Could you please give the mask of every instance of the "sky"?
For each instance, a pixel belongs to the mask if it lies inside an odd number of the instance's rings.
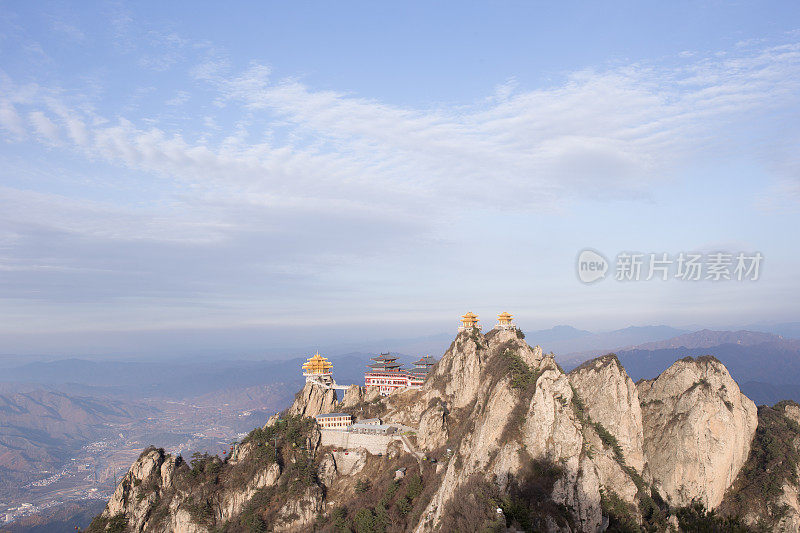
[[[491,327],[495,313],[511,311],[523,327],[540,329],[563,323],[593,330],[652,324],[709,326],[798,321],[800,309],[800,250],[800,9],[796,2],[238,2],[42,2],[0,2],[0,353],[155,353],[179,346],[247,350],[367,337],[403,338],[455,331],[459,315],[471,309]],[[674,261],[680,253],[762,255],[758,278],[741,280],[614,279],[619,253],[666,254]],[[590,284],[579,281],[576,257],[584,248],[600,252],[610,263],[607,278]]]

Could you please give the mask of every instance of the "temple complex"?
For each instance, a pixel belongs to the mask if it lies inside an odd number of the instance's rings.
[[[495,329],[508,330],[512,330],[516,329],[516,325],[513,324],[512,321],[513,316],[507,312],[503,312],[498,315],[498,323],[495,327]]]
[[[378,387],[382,395],[387,395],[393,391],[402,388],[421,388],[430,370],[435,363],[433,358],[426,355],[413,363],[414,368],[410,370],[403,369],[401,363],[397,362],[397,358],[387,352],[371,358],[372,362],[365,373],[365,387]],[[337,389],[346,390],[348,385],[336,385],[332,372],[332,363],[318,352],[311,357],[302,365],[303,375],[308,383],[313,383],[328,389]]]
[[[470,331],[474,329],[480,330],[481,326],[477,323],[479,322],[478,315],[476,315],[471,312],[467,312],[466,314],[461,317],[462,324],[458,330],[459,332],[464,331]]]
[[[387,395],[396,390],[404,388],[421,389],[436,360],[427,354],[413,363],[413,368],[406,370],[391,353],[387,352],[372,358],[367,370],[364,375],[364,383],[366,387],[378,387],[380,395]],[[347,385],[336,385],[332,375],[332,363],[317,352],[302,365],[303,375],[307,382],[316,383],[328,389],[347,389]],[[480,331],[479,319],[478,315],[468,312],[461,317],[461,325],[458,331]],[[507,312],[503,312],[498,315],[498,323],[494,329],[509,330],[515,330],[517,326],[512,323],[513,316]],[[336,421],[326,421],[326,423],[340,423]]]
[[[330,384],[333,382],[332,373],[332,363],[317,351],[312,357],[308,358],[306,362],[302,366],[303,372],[303,376],[306,377],[306,382],[318,382],[326,384]]]
[[[429,356],[425,356],[414,362],[414,368],[410,370],[403,369],[401,364],[396,362],[397,358],[392,356],[388,352],[372,359],[373,363],[368,366],[369,370],[365,374],[365,387],[378,387],[382,395],[387,395],[398,389],[405,388],[421,388],[431,368],[435,364],[435,360]]]
[[[396,362],[397,357],[393,357],[387,352],[370,359],[374,362],[368,365],[369,370],[365,374],[365,387],[375,386],[379,387],[380,393],[385,396],[397,389],[408,386],[408,380],[406,372],[401,369],[401,364]]]

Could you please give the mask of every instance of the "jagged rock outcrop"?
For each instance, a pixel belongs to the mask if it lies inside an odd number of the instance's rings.
[[[754,403],[740,392],[739,387],[722,364],[713,357],[705,356],[696,359],[686,358],[675,363],[654,380],[641,381],[637,385],[641,402],[644,434],[644,451],[649,471],[662,494],[674,505],[685,505],[698,498],[709,508],[715,508],[722,500],[727,488],[731,485],[748,456],[751,441],[757,427],[757,412]]]
[[[378,400],[381,396],[380,391],[378,387],[367,387],[363,398],[365,402],[372,402]]]
[[[436,388],[441,388],[444,395],[453,409],[462,408],[473,402],[481,385],[480,377],[487,360],[486,341],[479,331],[475,330],[470,332],[464,331],[459,333],[449,349],[433,369],[432,374],[428,379]]]
[[[584,430],[584,448],[591,457],[591,462],[595,465],[600,488],[605,491],[612,491],[625,502],[638,506],[639,501],[638,494],[639,490],[626,465],[616,454],[614,449],[608,446],[592,426],[586,426]]]
[[[259,470],[253,478],[248,481],[240,490],[236,490],[223,492],[220,498],[220,503],[215,517],[218,522],[224,522],[238,515],[249,501],[253,498],[257,491],[265,487],[273,486],[281,474],[281,470],[278,464],[274,463],[266,468]]]
[[[354,384],[345,390],[344,396],[341,403],[341,408],[347,408],[352,407],[363,401],[365,396],[365,387],[360,386]]]
[[[271,427],[272,427],[277,423],[280,418],[280,413],[273,415],[272,414],[263,427],[265,429]]]
[[[494,479],[502,486],[510,484],[529,461],[540,461],[553,465],[558,474],[547,497],[573,510],[571,518],[580,531],[596,531],[601,523],[599,484],[595,465],[582,453],[584,441],[581,422],[571,404],[572,392],[568,379],[550,356],[542,356],[541,349],[529,347],[513,330],[494,330],[484,336],[475,331],[461,333],[437,366],[430,387],[419,401],[429,404],[437,397],[452,407],[448,417],[454,429],[449,436],[457,448],[443,475],[441,485],[432,498],[417,528],[419,532],[435,530],[453,503],[457,492],[473,478]],[[548,514],[539,527],[570,530],[563,517]],[[451,380],[443,379],[453,373]],[[435,403],[428,409],[437,409]]]
[[[542,360],[541,374],[536,384],[536,391],[525,418],[523,441],[527,451],[533,457],[548,458],[564,466],[564,475],[555,483],[553,499],[573,509],[581,531],[598,531],[601,521],[601,512],[598,474],[595,466],[583,452],[583,425],[572,409],[573,395],[568,378],[556,366],[550,357]]]
[[[783,414],[788,418],[793,421],[797,424],[800,424],[800,405],[794,402],[785,402],[783,406]]]
[[[446,419],[447,411],[445,405],[438,399],[434,399],[428,409],[419,418],[419,425],[417,433],[417,443],[422,449],[429,450],[433,450],[441,446],[445,445],[448,439],[448,432]]]
[[[326,388],[311,382],[306,382],[305,386],[296,396],[294,403],[288,410],[288,414],[292,416],[302,416],[313,417],[319,414],[334,412],[336,410],[337,402],[336,390]]]
[[[644,465],[642,413],[637,388],[624,369],[615,355],[611,354],[587,362],[568,373],[570,382],[583,400],[587,414],[592,420],[599,423],[615,437],[621,448],[627,465],[642,473]]]
[[[336,462],[332,453],[326,453],[322,459],[316,473],[318,477],[325,487],[329,488],[332,486],[338,472]]]
[[[110,520],[117,516],[124,516],[127,520],[128,531],[153,531],[167,533],[208,533],[211,529],[208,524],[198,522],[197,517],[192,514],[192,500],[191,488],[174,484],[177,468],[188,468],[174,457],[166,454],[163,449],[148,448],[140,456],[120,482],[101,515],[101,519]],[[214,505],[209,508],[210,518],[217,522],[224,522],[239,514],[258,491],[275,484],[282,472],[277,462],[259,470],[240,486],[224,488],[214,495]],[[161,502],[168,512],[157,516],[153,513],[153,508]]]
[[[786,482],[781,487],[782,493],[779,498],[776,507],[783,510],[783,515],[776,525],[776,531],[791,533],[796,533],[800,532],[800,487],[795,483]],[[758,523],[757,517],[752,517],[756,519],[752,523]]]
[[[357,449],[346,452],[339,452],[334,454],[333,456],[335,460],[336,472],[341,475],[346,476],[356,474],[362,471],[367,461],[367,452],[363,449]]]
[[[308,531],[318,513],[322,510],[323,492],[321,488],[317,486],[309,486],[297,497],[291,499],[285,503],[283,507],[279,510],[274,531],[279,532],[291,532]]]
[[[129,526],[135,531],[143,531],[146,524],[150,501],[158,496],[153,490],[144,491],[138,487],[144,484],[149,488],[151,483],[157,480],[160,484],[165,480],[171,480],[175,462],[165,463],[166,456],[163,450],[151,448],[144,451],[119,483],[101,516],[109,518],[122,514],[127,517]],[[141,506],[141,500],[147,499]],[[143,494],[143,497],[139,497],[139,493]]]

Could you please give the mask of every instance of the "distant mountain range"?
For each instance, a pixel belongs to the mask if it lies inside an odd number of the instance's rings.
[[[787,338],[800,338],[800,322],[793,322],[791,323],[769,324],[750,324],[737,327],[731,327],[721,328],[719,329],[734,330],[744,330],[770,333]],[[699,328],[691,328],[694,329],[701,329]]]
[[[29,363],[3,371],[0,392],[6,389],[15,391],[45,387],[49,389],[64,390],[71,387],[83,393],[108,394],[129,398],[192,398],[225,391],[229,392],[269,384],[285,383],[288,392],[296,390],[304,381],[300,368],[305,359],[299,358],[277,361],[203,361],[192,363],[185,361],[136,361],[132,362],[98,361],[71,358],[55,361]],[[365,366],[375,354],[363,353],[349,353],[329,357],[334,364],[334,374],[338,382],[343,384],[362,383]],[[396,354],[407,365],[419,356]]]
[[[749,346],[782,341],[788,347],[794,346],[800,349],[800,339],[794,339],[786,340],[781,336],[763,332],[742,330],[736,331],[716,331],[705,329],[700,331],[685,334],[665,340],[641,344],[634,347],[641,350],[652,350],[676,348],[707,348],[727,344],[735,344],[745,346]]]
[[[560,359],[585,352],[589,355],[621,347],[634,345],[646,342],[657,341],[671,338],[688,332],[689,331],[661,325],[659,326],[632,326],[625,328],[606,332],[594,333],[569,326],[557,326],[551,329],[526,332],[526,336],[531,343],[539,344],[545,352],[554,352]]]
[[[737,331],[716,331],[706,329],[679,335],[669,339],[644,343],[635,346],[613,350],[633,380],[655,378],[676,360],[689,356],[712,355],[723,362],[746,395],[758,404],[772,404],[783,399],[800,400],[800,339],[787,339],[782,336],[763,332],[741,330]],[[566,369],[573,368],[583,361],[601,354],[601,350],[572,357],[562,362]]]
[[[618,353],[634,378],[653,377],[677,358],[711,352],[723,361],[740,383],[754,382],[761,383],[759,390],[767,390],[766,384],[773,386],[792,386],[800,380],[794,361],[800,349],[800,339],[788,338],[787,333],[800,332],[800,322],[770,326],[752,326],[764,329],[771,327],[784,333],[778,334],[757,330],[715,331],[704,329],[693,332],[665,325],[637,326],[597,333],[565,325],[542,330],[526,331],[526,340],[532,345],[538,344],[547,352],[554,352],[563,367],[572,368],[586,360],[612,351]],[[222,391],[235,391],[266,384],[284,384],[288,396],[304,381],[299,371],[304,358],[295,358],[281,361],[223,360],[101,361],[72,358],[45,362],[40,361],[4,369],[0,390],[19,390],[21,384],[92,395],[110,394],[128,398],[186,398],[212,395]],[[334,375],[340,384],[362,383],[365,365],[375,353],[351,352],[338,355],[325,354],[334,362]],[[433,351],[433,346],[442,343],[447,334],[396,341],[398,349],[387,341],[387,347],[407,365],[421,353],[431,353],[436,357],[443,351]]]

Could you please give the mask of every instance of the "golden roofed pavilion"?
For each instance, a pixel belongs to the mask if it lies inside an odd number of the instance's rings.
[[[461,317],[462,325],[459,329],[459,331],[476,328],[481,328],[478,324],[479,320],[478,315],[476,315],[471,312],[467,312],[466,314]]]
[[[317,351],[312,357],[308,358],[306,362],[302,366],[304,376],[317,376],[328,375],[331,373],[332,363],[324,357]]]
[[[499,329],[514,329],[515,327],[512,322],[513,316],[507,312],[503,312],[498,315],[498,323],[496,327]]]

